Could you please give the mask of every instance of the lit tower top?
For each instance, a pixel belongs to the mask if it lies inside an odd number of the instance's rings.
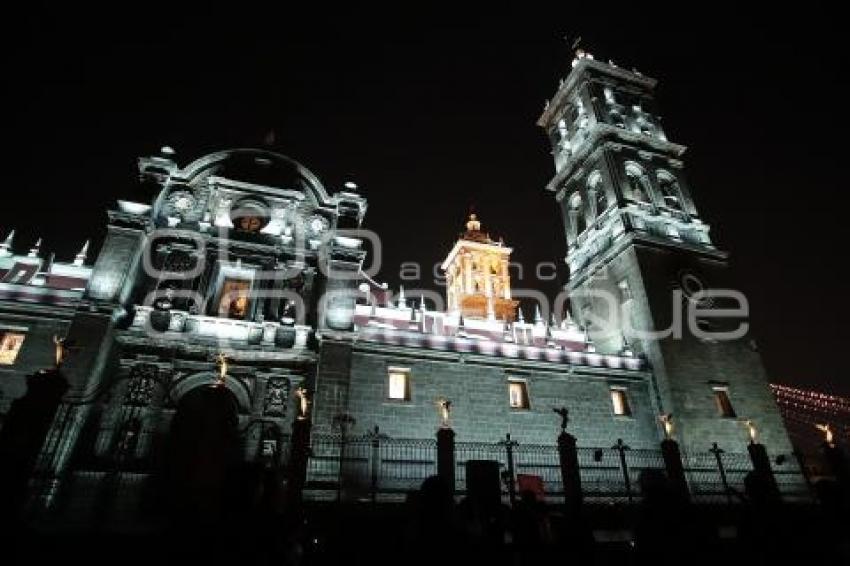
[[[466,318],[479,318],[496,319],[514,321],[518,301],[511,300],[509,260],[512,249],[500,242],[494,242],[486,232],[481,231],[481,224],[475,214],[470,214],[465,233],[460,235],[441,267],[446,274],[448,312],[459,312]]]

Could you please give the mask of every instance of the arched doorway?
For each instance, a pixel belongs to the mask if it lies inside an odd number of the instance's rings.
[[[237,407],[236,397],[226,388],[207,385],[194,388],[182,396],[171,424],[168,446],[168,462],[165,470],[169,487],[168,494],[172,511],[179,516],[190,516],[196,519],[213,520],[225,511],[228,485],[239,460],[239,443]]]

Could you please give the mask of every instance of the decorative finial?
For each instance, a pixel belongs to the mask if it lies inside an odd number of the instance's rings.
[[[403,286],[400,286],[399,290],[398,301],[398,308],[401,309],[407,308],[407,305]]]
[[[665,437],[666,440],[672,440],[673,424],[673,417],[672,413],[666,413],[659,416],[659,420],[662,424]]]
[[[11,249],[15,233],[14,229],[9,232],[9,233],[5,239],[0,245],[0,257],[12,255]]]
[[[569,309],[566,309],[563,316],[561,321],[561,325],[560,325],[562,329],[566,329],[575,326],[575,325],[571,317]]]
[[[589,331],[589,325],[584,328],[585,338],[585,352],[592,353],[596,352],[596,349]]]
[[[545,329],[545,333],[546,345],[551,348],[557,348],[557,344],[554,339],[552,332],[553,325],[546,325]]]
[[[428,309],[426,309],[426,305],[424,297],[424,295],[421,295],[420,298],[420,304],[419,302],[420,311],[424,312]]]
[[[446,398],[440,398],[437,402],[439,409],[441,422],[440,427],[443,428],[450,428],[450,415],[451,411],[452,401]]]
[[[85,261],[86,260],[90,242],[87,240],[81,250],[77,254],[73,263],[76,266],[83,266]]]
[[[621,355],[625,357],[634,357],[634,352],[629,343],[624,332],[622,335],[622,342]]]
[[[64,360],[65,354],[65,347],[64,345],[66,338],[60,338],[56,335],[54,335],[53,340],[55,347],[55,366],[58,370]]]
[[[38,238],[34,245],[30,250],[28,257],[38,257],[38,256],[42,242],[42,238]]]
[[[298,420],[306,420],[308,417],[309,406],[310,404],[309,393],[307,389],[303,387],[299,387],[295,393],[299,400],[299,409]]]
[[[505,342],[510,342],[514,341],[512,328],[510,323],[506,319],[503,331],[503,338]]]
[[[831,427],[828,423],[826,424],[815,424],[816,428],[823,432],[824,436],[825,443],[831,447],[834,445],[834,434]]]
[[[535,325],[541,325],[543,324],[543,320],[539,304],[537,304],[535,308],[535,316],[534,321]]]
[[[756,427],[754,421],[748,419],[745,421],[745,425],[747,428],[748,435],[752,444],[756,444],[758,432]]]
[[[557,323],[555,315],[554,310],[551,312],[550,319],[550,327],[556,328],[557,327]]]
[[[518,310],[518,322],[522,324],[523,323],[525,322],[522,306]]]
[[[466,337],[464,318],[462,312],[459,314],[459,318],[458,325],[456,335],[460,337]]]

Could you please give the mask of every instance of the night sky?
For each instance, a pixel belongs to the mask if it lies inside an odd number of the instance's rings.
[[[429,268],[446,256],[472,204],[489,232],[514,247],[514,259],[527,266],[550,260],[560,264],[559,280],[514,282],[553,295],[566,279],[564,236],[553,197],[542,189],[554,171],[547,141],[534,123],[569,67],[571,52],[563,37],[580,35],[594,56],[656,77],[667,137],[690,148],[685,157],[688,175],[702,217],[712,224],[715,243],[732,252],[733,266],[752,304],[754,326],[771,380],[849,393],[845,375],[846,279],[840,263],[848,255],[837,247],[846,214],[840,205],[846,171],[847,78],[841,18],[807,1],[807,13],[743,13],[741,6],[713,4],[703,12],[667,12],[627,11],[610,2],[508,10],[490,2],[486,11],[462,13],[450,4],[426,13],[423,6],[405,4],[388,11],[336,11],[329,2],[313,13],[234,2],[239,10],[216,8],[178,11],[170,4],[147,3],[107,14],[99,9],[42,7],[6,20],[3,36],[4,136],[11,147],[4,152],[0,232],[18,229],[17,248],[22,252],[40,235],[59,259],[70,259],[87,237],[98,246],[104,235],[107,209],[119,198],[150,200],[136,185],[135,159],[167,144],[176,148],[180,165],[218,148],[262,146],[270,130],[276,134],[272,148],[305,164],[334,192],[348,179],[358,182],[370,202],[365,225],[382,235],[385,247],[380,280],[397,287],[400,262],[419,261]]]

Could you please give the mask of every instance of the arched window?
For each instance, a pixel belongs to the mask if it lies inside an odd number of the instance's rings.
[[[599,171],[594,171],[588,178],[587,186],[595,200],[595,210],[597,219],[608,207],[608,199],[604,187],[601,182],[601,175]]]
[[[575,229],[574,233],[576,237],[584,232],[586,228],[586,221],[584,212],[583,201],[580,195],[577,193],[570,198],[569,205],[569,213],[570,219]]]
[[[667,172],[662,171],[658,173],[658,185],[665,206],[670,209],[675,210],[683,210],[683,206],[681,198],[681,194],[677,183],[673,177]]]
[[[627,163],[625,170],[629,188],[630,196],[633,200],[646,203],[650,202],[647,189],[645,176],[643,170],[637,165],[633,163]]]

